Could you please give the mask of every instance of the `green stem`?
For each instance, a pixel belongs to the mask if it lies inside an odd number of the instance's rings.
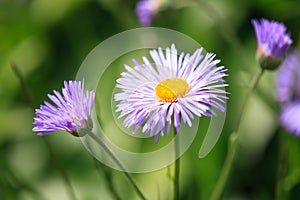
[[[238,143],[238,140],[237,133],[233,132],[230,137],[229,140],[229,147],[228,152],[226,157],[225,162],[222,169],[221,174],[218,180],[214,190],[212,194],[210,199],[212,200],[216,200],[220,199],[222,195],[227,181],[232,168],[234,159],[236,155]]]
[[[288,193],[285,186],[285,179],[287,175],[287,167],[288,169],[287,162],[288,146],[287,142],[286,133],[282,131],[279,131],[278,134],[278,145],[279,153],[278,162],[277,177],[276,192],[275,196],[277,200],[286,199],[288,199]]]
[[[222,170],[219,178],[217,182],[214,190],[212,194],[210,199],[212,200],[216,200],[220,199],[222,195],[233,165],[233,163],[235,159],[239,145],[238,144],[240,135],[238,134],[242,118],[245,110],[247,106],[251,95],[258,84],[265,70],[261,69],[256,75],[253,79],[251,83],[247,92],[241,108],[239,112],[237,122],[233,132],[231,134],[229,139],[228,150]]]
[[[111,169],[100,162],[97,159],[93,158],[96,168],[100,176],[102,172],[103,174],[104,172],[105,181],[106,179],[107,186],[113,196],[115,200],[121,200],[121,198],[118,194],[114,186],[113,182],[112,173]]]
[[[283,183],[284,189],[285,191],[289,193],[290,191],[300,183],[300,169],[297,170],[293,172],[293,173],[286,177],[285,178]]]
[[[180,149],[179,142],[179,138],[175,138],[176,135],[176,131],[175,127],[173,127],[174,139],[175,137],[174,146],[175,158],[174,173],[174,200],[179,200],[180,196],[180,191],[179,193],[180,188],[179,186],[180,168],[180,160],[179,155]]]
[[[248,104],[248,102],[254,90],[258,84],[264,72],[264,69],[260,69],[260,70],[253,79],[247,92],[243,103],[238,115],[237,122],[235,127],[234,132],[238,133],[242,118],[245,110]]]
[[[11,63],[11,67],[14,73],[19,81],[19,83],[26,97],[28,102],[28,106],[34,110],[35,109],[33,99],[32,93],[31,91],[26,84],[22,74],[21,73],[17,65],[13,62]]]
[[[74,188],[73,188],[65,170],[64,169],[60,164],[57,159],[54,151],[51,145],[50,141],[43,137],[43,139],[50,153],[52,160],[56,165],[57,169],[59,170],[64,181],[71,200],[75,200],[77,199],[75,193]],[[22,75],[17,65],[13,62],[12,61],[11,66],[12,69],[19,81],[19,83],[22,89],[25,94],[26,98],[27,98],[29,107],[32,108],[32,109],[34,113],[35,108],[33,100],[33,97],[30,89],[26,84]]]
[[[128,173],[125,166],[123,164],[108,146],[96,135],[92,132],[90,131],[89,130],[87,134],[96,142],[96,143],[100,145],[103,149],[120,168],[124,174],[126,176],[136,192],[141,199],[146,200],[146,198],[141,190],[138,186],[136,182],[131,175],[131,174]]]

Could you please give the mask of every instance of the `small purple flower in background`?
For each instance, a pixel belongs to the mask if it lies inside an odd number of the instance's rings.
[[[88,91],[84,94],[84,82],[78,81],[64,81],[64,88],[62,88],[62,94],[54,90],[54,95],[47,94],[49,98],[55,105],[55,106],[45,101],[44,104],[46,105],[41,105],[39,109],[36,109],[34,121],[34,126],[33,131],[38,133],[39,136],[42,136],[58,130],[63,130],[78,136],[78,131],[83,128],[85,128],[88,120],[89,120],[94,103],[95,95],[94,91]]]
[[[279,102],[285,103],[298,99],[300,100],[300,55],[295,49],[283,62],[280,67],[278,71],[277,82],[277,98]]]
[[[136,4],[136,8],[135,11],[139,21],[142,26],[149,26],[151,23],[154,15],[157,13],[160,6],[162,0],[141,0]]]
[[[274,21],[269,21],[265,19],[261,19],[260,21],[256,20],[251,20],[254,27],[256,35],[258,45],[257,50],[257,59],[260,64],[262,68],[272,70],[277,68],[280,64],[280,63],[284,58],[287,51],[292,43],[290,36],[286,31],[285,24]]]
[[[203,48],[198,49],[191,55],[182,53],[178,55],[174,43],[171,48],[167,48],[165,55],[161,47],[157,50],[151,50],[150,55],[154,62],[151,64],[147,58],[143,57],[144,64],[139,64],[136,60],[132,60],[136,66],[132,68],[125,64],[126,72],[123,72],[117,82],[117,87],[123,91],[114,95],[115,101],[120,101],[117,107],[117,112],[121,112],[119,118],[125,117],[123,124],[127,127],[135,126],[132,133],[134,133],[143,125],[142,132],[154,135],[157,141],[159,135],[163,136],[165,131],[169,135],[171,126],[175,127],[177,133],[179,132],[181,120],[185,123],[191,126],[195,115],[199,117],[203,115],[211,117],[215,115],[212,106],[224,112],[224,107],[220,103],[227,99],[224,87],[227,85],[223,79],[226,75],[224,66],[216,66],[221,60],[215,60],[215,54],[211,53],[202,54]]]
[[[280,121],[283,126],[289,131],[295,135],[300,136],[300,54],[295,50],[291,55],[286,58],[280,67],[278,71],[277,82],[277,97],[278,101],[282,103],[282,109],[280,117]]]
[[[281,123],[289,132],[298,136],[300,136],[300,101],[298,100],[285,105],[284,106],[282,109],[282,111],[280,117],[280,121]]]

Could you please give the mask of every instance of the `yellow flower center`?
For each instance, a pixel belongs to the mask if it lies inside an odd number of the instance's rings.
[[[161,101],[166,102],[174,102],[178,99],[176,98],[181,98],[183,97],[189,92],[190,88],[189,84],[184,80],[180,78],[171,78],[161,81],[155,88],[155,93],[156,95]]]

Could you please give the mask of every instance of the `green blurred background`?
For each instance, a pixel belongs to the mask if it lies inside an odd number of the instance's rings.
[[[136,1],[123,0],[0,0],[0,196],[1,200],[28,199],[69,199],[68,192],[57,166],[63,166],[79,200],[113,199],[104,173],[108,169],[102,166],[97,171],[93,159],[85,149],[79,140],[64,132],[59,132],[46,136],[46,140],[32,133],[33,112],[15,74],[11,68],[12,62],[18,67],[31,91],[36,109],[46,99],[46,94],[51,93],[53,89],[60,90],[64,80],[74,79],[77,71],[84,59],[93,48],[106,39],[120,32],[140,26],[134,12]],[[230,94],[228,103],[226,123],[219,141],[211,153],[203,159],[199,159],[197,155],[204,135],[202,134],[209,123],[209,119],[201,119],[200,128],[197,138],[182,158],[181,185],[182,199],[207,199],[211,193],[221,170],[227,150],[228,137],[235,124],[237,113],[252,76],[259,70],[255,62],[256,40],[251,22],[252,18],[264,18],[277,20],[285,23],[296,47],[299,40],[300,24],[300,0],[264,0],[242,1],[238,0],[182,1],[177,0],[160,10],[154,18],[152,25],[180,31],[196,40],[208,51],[216,53],[228,70],[229,76],[225,79],[230,85],[227,89]],[[278,113],[280,109],[274,98],[275,90],[274,79],[277,72],[267,72],[251,100],[241,128],[242,135],[240,145],[240,149],[233,173],[227,185],[225,195],[226,199],[274,199],[279,155],[279,132],[283,132],[278,123]],[[150,199],[170,199],[172,195],[172,183],[168,175],[168,169],[163,169],[155,172],[133,175]],[[292,177],[287,187],[293,200],[299,197],[300,148],[299,139],[286,134],[283,138],[287,145],[287,175]],[[113,171],[111,179],[119,195],[124,199],[138,199],[131,186],[120,172]],[[114,119],[107,117],[103,120],[107,133],[114,131],[110,124]],[[121,63],[118,72],[111,72],[110,76],[115,80],[122,68]],[[111,98],[111,90],[103,93],[104,98]],[[49,142],[54,150],[54,158],[48,147]]]

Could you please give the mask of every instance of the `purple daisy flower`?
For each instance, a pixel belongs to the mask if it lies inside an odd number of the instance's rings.
[[[142,26],[148,26],[151,24],[153,17],[158,11],[160,4],[160,0],[141,0],[136,4],[136,8],[135,11],[139,21]]]
[[[274,21],[269,21],[265,19],[261,19],[260,21],[256,20],[251,20],[254,27],[256,35],[258,45],[257,52],[257,58],[262,66],[263,68],[270,69],[275,69],[279,66],[280,62],[284,57],[292,42],[290,35],[286,33],[286,29],[285,24]]]
[[[84,82],[78,81],[64,81],[64,88],[62,88],[62,94],[54,90],[54,95],[47,94],[49,98],[55,105],[55,106],[45,101],[44,104],[46,105],[41,105],[39,109],[36,109],[34,121],[34,126],[33,131],[39,133],[36,135],[42,136],[58,130],[63,130],[73,134],[73,135],[77,135],[78,131],[86,126],[88,120],[89,120],[94,103],[95,93],[92,91],[88,91],[84,94]]]
[[[278,71],[277,82],[277,97],[278,101],[285,103],[299,99],[300,101],[300,89],[299,91],[300,85],[300,55],[297,51],[293,51],[292,54],[287,57],[283,62]]]
[[[291,133],[296,134],[294,135],[300,136],[300,101],[298,100],[296,101],[294,101],[283,106],[282,111],[280,117],[280,121],[282,125],[283,126]]]
[[[300,90],[300,53],[295,50],[291,55],[286,58],[280,67],[278,71],[277,82],[277,100],[283,104],[282,109],[280,116],[280,121],[283,126],[290,132],[300,136]]]
[[[179,132],[181,120],[191,127],[194,116],[211,116],[215,115],[212,109],[212,106],[224,112],[224,108],[220,102],[224,102],[227,99],[226,92],[223,88],[227,85],[223,79],[226,75],[224,66],[216,66],[221,60],[215,60],[215,54],[211,53],[203,54],[203,48],[198,49],[191,55],[182,53],[178,55],[174,43],[171,48],[167,48],[165,55],[160,47],[158,50],[151,50],[150,55],[154,63],[151,64],[147,58],[143,57],[144,64],[140,64],[135,60],[132,62],[136,65],[132,68],[125,64],[126,72],[121,73],[121,77],[117,81],[117,88],[121,88],[122,92],[115,94],[114,99],[118,101],[117,110],[120,114],[119,118],[125,117],[123,124],[127,127],[135,126],[132,133],[137,131],[139,127],[143,126],[142,132],[155,136],[157,141],[159,135],[163,136],[165,130],[169,135],[171,126],[175,126],[177,134]]]

